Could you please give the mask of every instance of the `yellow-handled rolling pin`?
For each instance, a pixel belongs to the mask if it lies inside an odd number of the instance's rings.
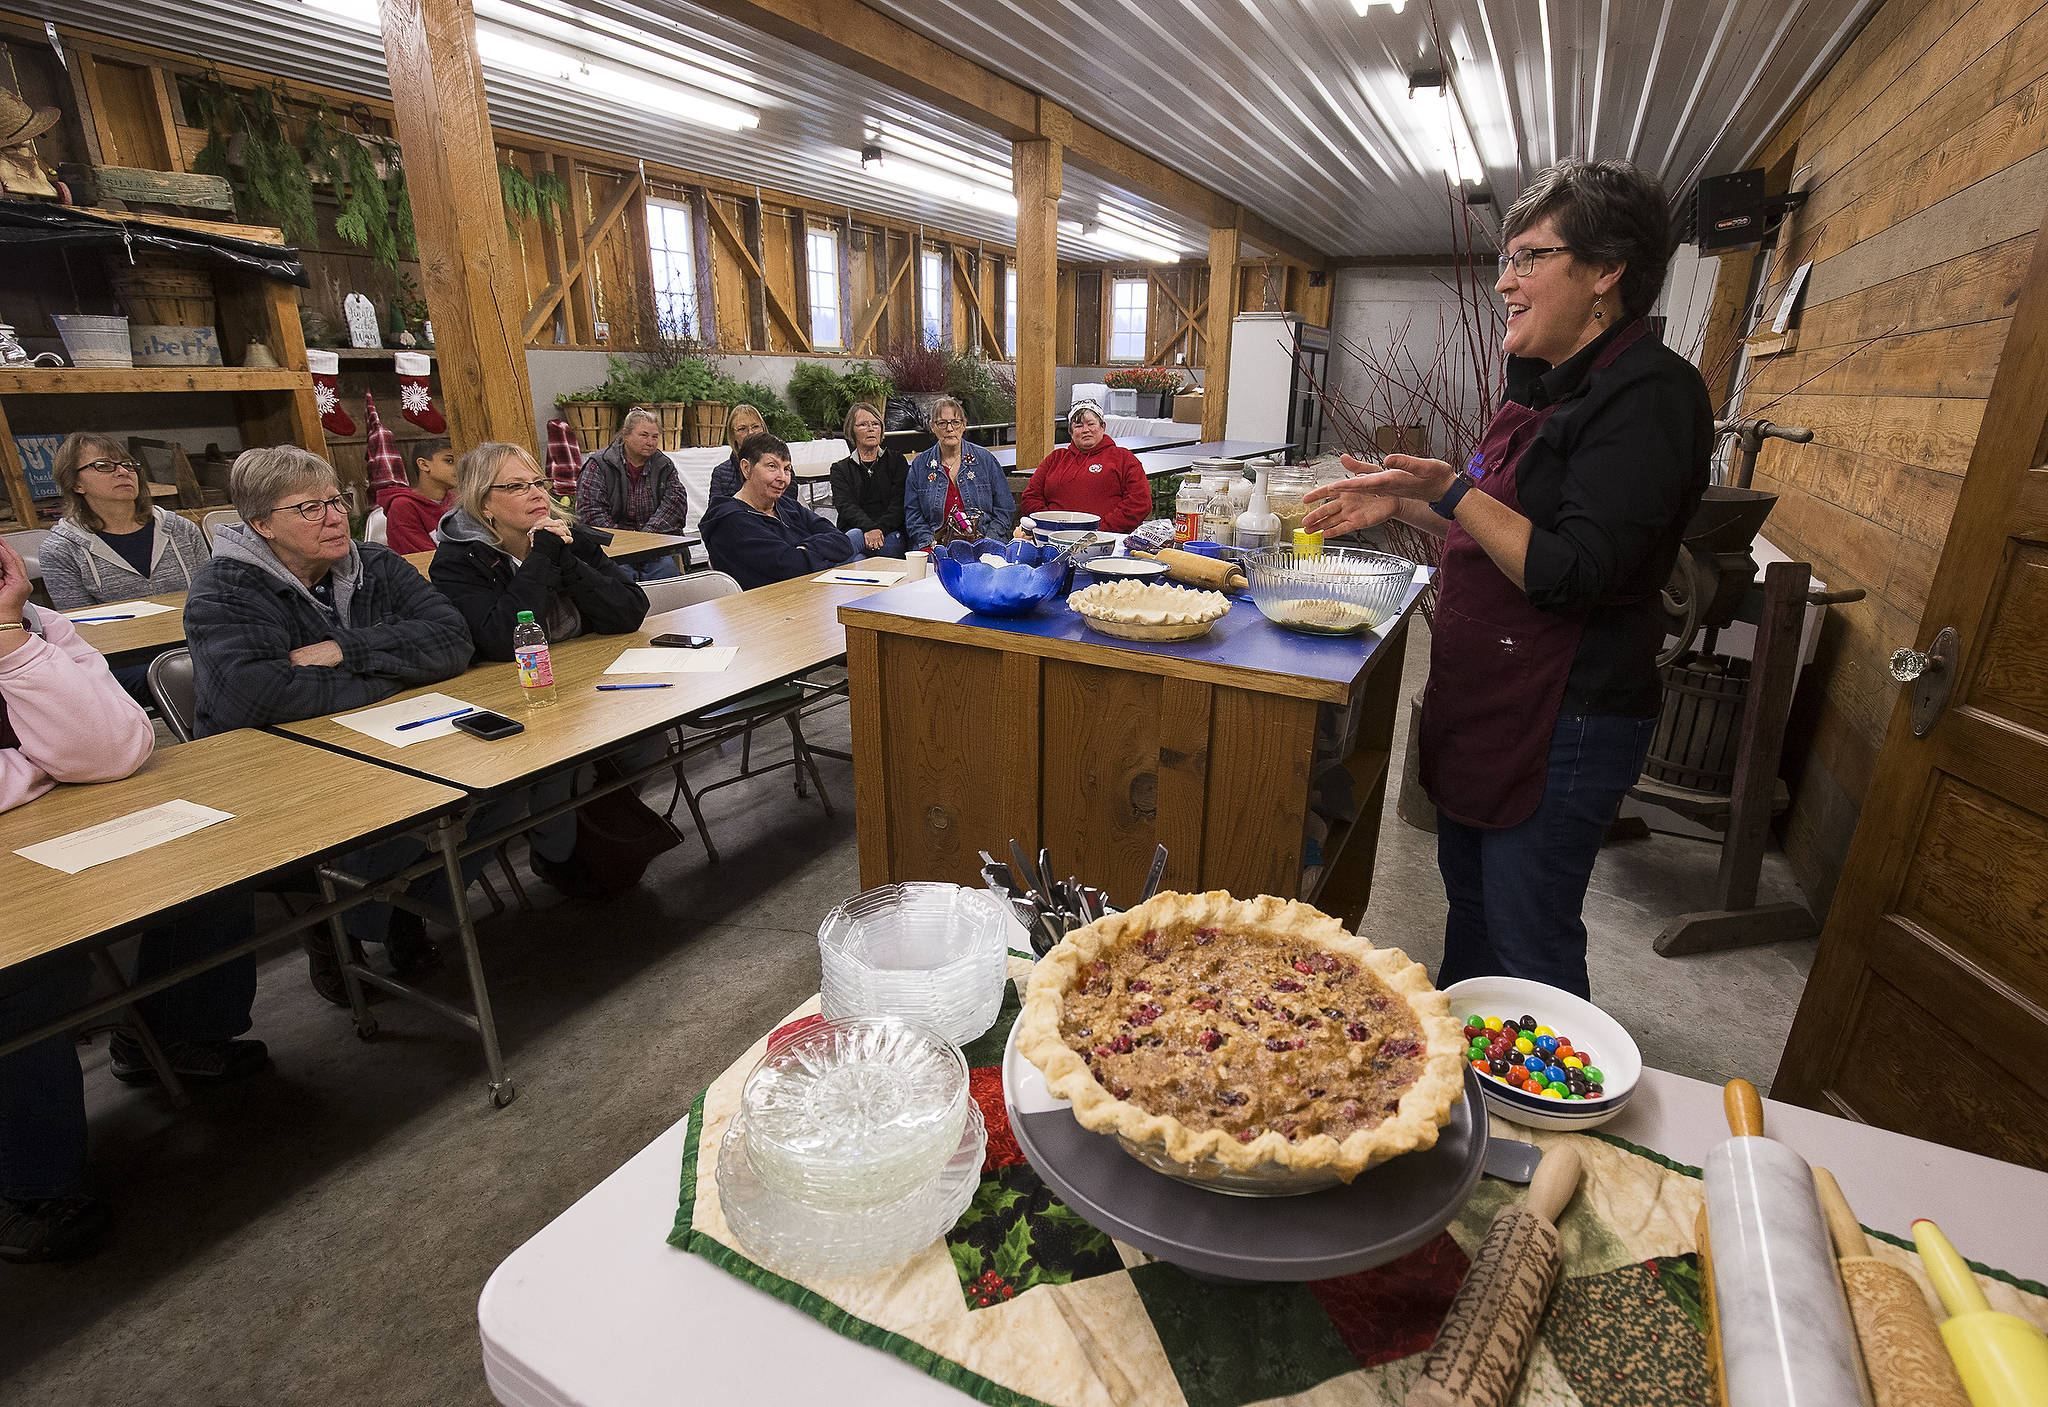
[[[2048,1340],[2038,1328],[2014,1315],[1993,1310],[1970,1268],[1934,1222],[1920,1218],[1913,1223],[1914,1238],[1924,1268],[1950,1316],[1939,1328],[1973,1407],[2039,1407],[2048,1401]]]

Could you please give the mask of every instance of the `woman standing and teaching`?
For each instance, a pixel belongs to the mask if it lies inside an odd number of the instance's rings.
[[[1445,538],[1421,728],[1421,781],[1439,811],[1439,864],[1450,903],[1439,986],[1481,974],[1512,974],[1589,996],[1583,902],[1599,847],[1626,790],[1640,775],[1662,703],[1654,657],[1666,630],[1658,597],[1709,476],[1713,437],[1711,400],[1698,370],[1659,341],[1644,319],[1661,289],[1671,249],[1668,208],[1658,183],[1626,162],[1565,160],[1543,172],[1505,214],[1498,291],[1506,302],[1506,395],[1468,465],[1390,454],[1382,467],[1346,458],[1356,477],[1313,489],[1307,530],[1346,532],[1398,518]]]

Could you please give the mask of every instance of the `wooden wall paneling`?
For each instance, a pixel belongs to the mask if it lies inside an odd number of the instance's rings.
[[[0,401],[0,480],[6,491],[6,507],[10,508],[13,527],[33,526],[38,522],[23,463],[5,412],[4,401]]]
[[[561,274],[565,281],[563,300],[569,344],[583,347],[594,346],[595,307],[586,232],[594,221],[589,183],[583,170],[573,156],[557,156],[556,169],[569,194],[561,236]]]
[[[719,329],[718,313],[719,309],[714,272],[713,237],[707,212],[709,193],[697,187],[688,194],[692,217],[693,267],[696,286],[696,330],[699,337],[714,345],[724,346]]]
[[[1153,281],[1157,302],[1164,305],[1159,312],[1157,322],[1148,321],[1148,337],[1155,326],[1159,329],[1148,363],[1154,365],[1173,364],[1178,356],[1184,356],[1190,365],[1199,365],[1198,351],[1201,326],[1207,310],[1206,300],[1199,300],[1193,291],[1194,281],[1189,270],[1184,267],[1173,272],[1170,279],[1148,274]],[[1177,281],[1189,293],[1185,303],[1172,286]]]
[[[111,165],[131,165],[128,153],[124,152],[120,135],[112,124],[112,107],[106,87],[102,68],[96,56],[89,52],[73,50],[71,69],[77,77],[83,111],[88,120],[85,125],[90,146],[96,147],[95,163]]]
[[[1086,366],[1101,365],[1106,359],[1107,341],[1102,312],[1106,277],[1098,268],[1077,271],[1073,287],[1074,307],[1074,343],[1072,364]]]
[[[580,232],[573,203],[566,198],[555,222],[542,222],[538,237],[539,277],[537,282],[531,253],[528,260],[529,314],[524,327],[529,345],[564,346],[575,341],[569,325],[568,308],[574,284],[581,281],[576,274],[577,259],[568,252],[572,244],[580,250]],[[559,175],[556,159],[551,156],[535,155],[535,169]],[[557,289],[554,308],[543,315],[539,304]]]
[[[864,265],[873,280],[873,292],[859,313],[848,341],[849,350],[856,352],[880,352],[890,346],[892,329],[889,323],[890,310],[909,274],[912,261],[907,241],[899,241],[886,231],[876,230],[869,233]],[[904,247],[899,254],[891,254],[892,242],[902,242]]]
[[[66,53],[65,69],[72,97],[71,110],[81,132],[87,163],[97,165],[118,165],[107,153],[98,119],[98,104],[93,94],[97,81],[90,54],[83,51],[74,43],[68,42],[64,46]]]
[[[660,321],[653,294],[654,287],[648,225],[648,193],[644,179],[635,192],[621,221],[624,250],[631,263],[633,318],[637,341],[643,346],[652,345],[661,335]]]
[[[787,326],[780,328],[770,325],[776,341],[775,350],[785,352],[814,350],[809,328],[808,297],[797,274],[801,257],[801,220],[786,211],[763,206],[759,218],[760,242],[757,252],[763,272],[764,296],[774,296],[783,306]]]
[[[1157,811],[1156,839],[1169,848],[1168,862],[1161,887],[1186,892],[1197,886],[1204,871],[1203,835],[1207,800],[1213,686],[1167,676],[1161,680],[1158,726]]]
[[[740,213],[737,200],[729,196],[707,193],[705,208],[714,284],[714,313],[720,346],[728,350],[744,350],[753,347],[749,285],[738,228]]]
[[[1236,287],[1238,258],[1241,245],[1239,230],[1233,226],[1213,228],[1210,233],[1210,289],[1203,405],[1203,432],[1205,440],[1222,440],[1228,408],[1231,345],[1235,308],[1231,300],[1216,297],[1218,287]]]
[[[1007,835],[1017,818],[1005,788],[988,785],[988,760],[993,742],[988,725],[990,711],[1012,705],[1004,698],[1008,681],[1001,652],[888,633],[879,639],[879,698],[897,747],[889,756],[885,803],[890,873],[896,877],[968,884],[978,884],[978,850]],[[974,708],[932,708],[931,700],[943,697],[980,699],[984,705]],[[1002,725],[1001,732],[1014,741],[1023,732]]]
[[[1012,839],[1035,855],[1045,831],[1041,785],[1047,754],[1065,747],[1065,739],[1047,723],[1044,670],[1051,662],[1023,653],[1004,652],[1001,656],[1000,691],[995,701],[998,753],[1003,759],[996,790],[1001,833],[988,833],[970,848],[1000,855],[1006,852],[1000,841]]]
[[[984,281],[981,270],[982,261],[963,248],[955,246],[953,250],[952,272],[962,300],[966,306],[963,310],[970,333],[970,343],[990,359],[1000,359],[1003,354],[1002,337],[990,313],[993,303],[985,301],[980,284]]]
[[[853,219],[849,209],[845,223],[834,227],[834,239],[837,252],[838,285],[837,296],[840,313],[840,339],[842,347],[850,354],[855,350],[851,334],[853,313],[865,300],[857,304],[852,264]]]
[[[1212,693],[1209,763],[1210,796],[1232,798],[1230,807],[1211,807],[1204,821],[1203,851],[1205,881],[1238,895],[1296,895],[1301,881],[1301,806],[1308,787],[1317,705],[1310,700],[1218,686]]]
[[[740,252],[745,256],[749,280],[748,290],[751,345],[763,351],[776,351],[776,334],[771,322],[768,307],[769,292],[763,263],[762,206],[758,191],[751,198],[741,198]]]
[[[884,726],[879,632],[849,626],[845,631],[849,685],[849,713],[855,773],[855,803],[861,890],[868,891],[887,884],[889,871],[888,795],[891,777],[886,730]]]
[[[1081,868],[1113,895],[1141,890],[1157,843],[1161,802],[1161,677],[1055,659],[1043,661],[1043,713],[1046,738],[1040,796],[1046,834],[1065,837],[1073,854],[1053,857],[1060,876]]]
[[[103,131],[103,145],[109,137],[121,156],[118,165],[154,170],[173,170],[172,160],[182,160],[181,153],[174,152],[175,136],[159,107],[154,71],[147,67],[95,59],[92,64],[98,103],[105,104],[105,111],[95,113]]]
[[[148,69],[151,87],[152,106],[156,115],[165,164],[160,169],[179,172],[187,170],[179,127],[181,110],[167,73],[160,67],[153,66]]]

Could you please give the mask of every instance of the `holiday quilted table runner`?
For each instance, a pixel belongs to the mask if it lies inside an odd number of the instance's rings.
[[[1062,1204],[1025,1160],[1009,1127],[1000,1080],[1003,1051],[1020,1003],[1013,983],[995,1028],[966,1048],[974,1095],[989,1130],[978,1194],[951,1232],[891,1271],[856,1278],[793,1280],[754,1263],[740,1246],[720,1211],[714,1162],[746,1076],[766,1049],[766,1036],[700,1095],[692,1112],[671,1242],[804,1311],[832,1330],[896,1356],[981,1402],[1216,1407],[1280,1401],[1312,1407],[1402,1403],[1493,1215],[1525,1189],[1487,1177],[1446,1232],[1399,1260],[1360,1274],[1299,1284],[1230,1285],[1200,1280],[1103,1235]],[[1703,1198],[1698,1171],[1603,1135],[1559,1135],[1497,1125],[1495,1133],[1545,1144],[1568,1137],[1582,1154],[1584,1181],[1560,1223],[1563,1265],[1532,1360],[1513,1401],[1532,1407],[1643,1407],[1710,1402],[1693,1226]],[[1988,1270],[1978,1276],[1996,1307],[2048,1323],[2048,1288]],[[1911,1251],[1879,1233],[1876,1254],[1918,1273]],[[818,1011],[816,998],[788,1019],[801,1021]],[[1012,960],[1013,980],[1029,973],[1028,962]]]

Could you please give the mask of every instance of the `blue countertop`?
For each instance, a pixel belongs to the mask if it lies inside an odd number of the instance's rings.
[[[839,608],[843,625],[890,631],[887,620],[858,619],[864,615],[924,622],[1083,646],[1109,655],[1144,656],[1272,676],[1267,690],[1343,697],[1367,670],[1386,639],[1408,616],[1423,591],[1423,579],[1411,583],[1396,614],[1371,633],[1343,637],[1311,636],[1282,628],[1265,619],[1247,592],[1233,596],[1233,607],[1204,637],[1181,643],[1129,642],[1095,632],[1059,597],[1047,603],[1034,615],[1007,618],[982,615],[967,610],[947,595],[934,576],[867,596]],[[1144,669],[1138,661],[1103,658],[1107,667]]]

